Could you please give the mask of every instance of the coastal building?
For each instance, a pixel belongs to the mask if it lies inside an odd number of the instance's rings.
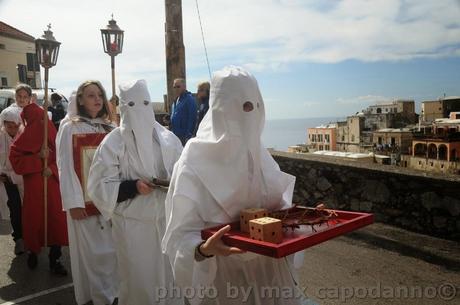
[[[337,128],[336,147],[336,151],[357,153],[364,152],[368,152],[367,146],[371,147],[373,143],[366,144],[364,141],[366,135],[364,126],[365,122],[365,116],[361,112],[356,115],[347,117],[346,121],[337,122]]]
[[[337,130],[336,145],[337,151],[344,152],[348,151],[349,137],[349,133],[348,122],[346,121],[339,121],[335,124],[337,124]]]
[[[414,100],[409,100],[397,99],[390,102],[379,103],[370,106],[366,109],[352,116],[347,117],[347,121],[337,122],[337,142],[336,146],[338,151],[358,153],[365,153],[374,151],[374,147],[378,141],[378,136],[376,140],[374,134],[376,130],[397,129],[405,128],[408,124],[415,124],[419,118],[415,112],[415,104]],[[403,135],[399,135],[393,140],[399,143],[400,139],[405,139],[401,141],[408,147],[411,145],[406,140],[405,131]],[[384,138],[390,142],[382,145],[391,143],[391,136],[382,135],[381,140]]]
[[[5,23],[0,21],[0,87],[13,87],[19,82],[29,84],[31,87],[36,88],[41,87],[40,68],[35,52],[35,38]]]
[[[453,120],[457,120],[460,119],[460,112],[451,112],[450,115],[449,119]]]
[[[298,145],[293,145],[288,147],[287,152],[294,153],[307,153],[309,152],[308,148],[306,144],[296,144]]]
[[[373,132],[373,142],[375,151],[386,154],[393,153],[409,153],[413,138],[414,138],[411,128],[388,128],[386,129],[381,129],[377,131]]]
[[[402,128],[410,124],[414,124],[418,121],[418,117],[415,111],[415,104],[414,100],[409,100],[397,99],[391,102],[378,103],[367,108],[363,113],[365,116],[365,129],[368,131],[373,131],[388,128]]]
[[[414,135],[412,142],[410,155],[401,155],[401,162],[402,166],[409,167],[420,170],[445,173],[451,173],[460,174],[460,119],[443,118],[435,120],[430,128],[424,128]]]
[[[308,149],[313,151],[322,150],[334,151],[337,150],[336,143],[337,124],[326,124],[328,125],[323,125],[313,128],[308,128],[308,137],[307,141]]]
[[[415,112],[415,104],[414,100],[397,99],[390,102],[384,102],[378,103],[367,108],[367,112],[370,114],[379,114],[394,113],[398,113],[403,114],[407,116],[412,116]]]
[[[426,101],[422,102],[421,119],[422,122],[427,122],[429,123],[434,121],[437,119],[445,118],[449,117],[451,112],[460,112],[460,97],[456,96],[449,97],[444,97],[439,99],[435,101]]]
[[[422,102],[421,107],[421,121],[424,122],[432,122],[436,119],[442,118],[443,116],[442,106],[442,102],[443,101],[440,100],[436,101],[426,101]]]

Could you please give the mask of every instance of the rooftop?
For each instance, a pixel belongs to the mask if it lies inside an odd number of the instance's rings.
[[[383,128],[385,129],[381,129],[374,131],[377,132],[388,132],[386,133],[390,132],[395,133],[408,132],[412,132],[410,128]]]
[[[0,36],[4,36],[21,40],[30,42],[34,42],[35,38],[32,36],[13,27],[1,21],[0,22]]]
[[[313,152],[313,154],[318,155],[329,156],[334,157],[338,157],[354,159],[359,159],[372,157],[372,154],[357,153],[345,152],[334,151],[324,150],[319,150],[321,151],[317,151]]]
[[[437,119],[433,122],[437,125],[440,124],[460,124],[460,119],[455,119],[443,118],[439,118],[441,119]]]

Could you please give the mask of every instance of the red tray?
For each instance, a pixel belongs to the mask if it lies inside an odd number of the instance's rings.
[[[254,240],[249,237],[249,233],[241,232],[239,222],[230,223],[231,227],[230,231],[224,235],[222,239],[227,245],[237,247],[243,250],[256,253],[267,256],[278,258],[284,257],[338,236],[348,233],[373,223],[374,219],[373,214],[356,212],[335,210],[338,216],[318,225],[301,225],[299,229],[293,230],[289,228],[283,229],[283,241],[278,244],[267,242]],[[205,240],[225,225],[221,225],[214,227],[205,229],[201,231],[201,237]],[[295,213],[306,209],[302,207],[294,207],[289,209],[289,213]]]

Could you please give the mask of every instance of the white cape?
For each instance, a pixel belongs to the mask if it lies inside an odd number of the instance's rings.
[[[90,171],[89,180],[89,193],[94,202],[105,218],[112,220],[120,274],[120,304],[138,305],[151,304],[182,304],[182,299],[159,298],[158,290],[173,282],[172,272],[167,257],[161,253],[161,241],[165,228],[165,217],[164,202],[167,191],[157,188],[147,195],[142,195],[117,203],[119,188],[122,181],[141,179],[150,180],[154,177],[167,180],[171,178],[173,167],[181,152],[182,146],[178,138],[155,121],[152,106],[144,80],[120,86],[121,107],[121,125],[107,136],[96,151]]]
[[[75,97],[73,93],[66,118],[62,121],[56,138],[57,154],[57,163],[59,171],[60,185],[63,207],[67,215],[68,233],[72,275],[74,286],[76,302],[80,305],[92,301],[94,305],[100,305],[111,304],[118,295],[117,261],[112,236],[111,224],[98,216],[92,216],[82,220],[73,220],[68,211],[73,208],[85,208],[83,190],[74,168],[72,137],[77,134],[104,133],[106,132],[102,125],[107,124],[101,119],[80,118],[76,113],[76,104]],[[79,118],[85,121],[77,121]]]
[[[162,244],[163,252],[167,254],[173,267],[175,279],[181,288],[192,287],[197,291],[202,287],[211,286],[217,288],[218,296],[213,301],[206,300],[213,304],[240,304],[245,301],[249,304],[301,304],[304,300],[304,294],[297,288],[292,266],[292,258],[276,259],[250,253],[225,257],[213,257],[200,262],[194,260],[194,250],[201,240],[200,233],[203,228],[238,221],[240,210],[250,207],[261,207],[273,210],[289,207],[291,203],[295,177],[280,171],[279,167],[263,146],[260,139],[264,123],[264,105],[255,79],[252,75],[240,68],[230,67],[214,74],[211,85],[210,108],[199,128],[197,137],[189,141],[176,165],[166,201],[167,227]],[[268,289],[288,289],[293,295],[289,298],[270,298],[263,295],[264,287]],[[200,304],[202,300],[198,295],[190,298],[191,305]],[[243,112],[243,105],[249,101],[253,107],[252,111]],[[239,289],[237,294],[228,295],[232,287]],[[243,289],[251,294],[245,295]]]

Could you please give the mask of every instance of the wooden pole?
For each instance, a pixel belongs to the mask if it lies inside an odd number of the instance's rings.
[[[172,103],[174,102],[175,97],[173,93],[173,80],[177,78],[186,78],[185,51],[183,42],[182,9],[181,0],[165,0],[166,19],[165,28],[166,59],[167,85],[167,102],[165,110],[170,113]]]
[[[45,247],[47,247],[48,242],[47,233],[48,229],[47,228],[48,219],[47,210],[48,212],[47,205],[47,183],[48,175],[47,177],[46,172],[48,165],[48,110],[47,112],[48,104],[48,74],[49,68],[45,68],[44,77],[45,75],[45,87],[44,102],[43,106],[44,110],[44,115],[43,119],[44,125],[44,135],[42,147],[43,167],[43,172],[44,194],[43,198],[44,202],[44,239]]]

